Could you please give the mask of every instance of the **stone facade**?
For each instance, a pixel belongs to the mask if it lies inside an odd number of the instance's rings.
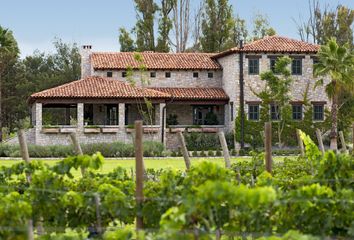
[[[214,126],[216,130],[222,129],[226,132],[234,130],[236,116],[239,109],[239,101],[240,92],[239,79],[240,75],[239,54],[235,53],[224,56],[217,59],[223,70],[184,70],[148,71],[142,77],[140,71],[135,71],[131,80],[123,76],[123,70],[113,70],[105,71],[93,69],[90,58],[91,46],[84,46],[82,50],[82,77],[91,76],[107,77],[107,72],[112,72],[112,79],[135,82],[138,86],[180,88],[186,87],[223,88],[230,100],[226,105],[215,104],[215,111],[221,126]],[[73,131],[77,133],[78,138],[81,143],[92,143],[117,141],[132,142],[133,134],[126,126],[126,119],[128,124],[132,124],[138,118],[138,111],[136,105],[117,102],[119,115],[118,117],[119,125],[102,128],[99,133],[88,133],[84,125],[84,103],[77,103],[77,126],[61,130],[55,134],[42,131],[42,103],[34,103],[32,107],[32,123],[36,126],[34,130],[27,133],[29,143],[42,145],[63,144],[71,144],[68,133]],[[174,149],[178,147],[176,132],[171,128],[166,128],[166,122],[162,124],[170,114],[177,114],[179,125],[193,125],[193,103],[159,103],[154,105],[155,112],[153,124],[144,135],[145,139],[161,141],[163,130],[165,143],[168,148]],[[309,89],[308,95],[309,101],[324,102],[329,103],[323,87],[313,88],[315,81],[312,75],[313,67],[313,60],[310,55],[287,55],[302,59],[302,75],[293,75],[294,82],[291,88],[292,101],[302,101],[305,90]],[[244,54],[243,62],[244,76],[244,89],[245,111],[248,111],[247,102],[260,101],[251,90],[258,92],[264,88],[264,83],[260,78],[260,74],[254,75],[248,73],[248,63],[249,57],[255,57],[259,59],[259,74],[270,69],[270,58],[272,54],[250,54]],[[94,104],[94,124],[104,125],[105,111],[99,111],[104,105]],[[166,76],[166,72],[170,72],[170,77]],[[194,73],[198,73],[198,77],[194,77]],[[109,127],[118,129],[113,131]],[[210,133],[210,128],[205,130]],[[140,83],[143,78],[144,84]],[[164,125],[165,129],[160,128]]]

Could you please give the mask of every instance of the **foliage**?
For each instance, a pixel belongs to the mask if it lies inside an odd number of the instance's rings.
[[[166,124],[169,125],[177,125],[179,124],[178,119],[178,118],[177,114],[169,114],[167,118],[166,119]]]
[[[193,132],[189,133],[184,133],[186,144],[187,149],[190,151],[194,151],[194,150],[198,151],[219,150],[221,149],[221,147],[218,135],[213,133],[204,133]],[[226,133],[225,136],[229,149],[235,148],[234,147],[233,133]]]

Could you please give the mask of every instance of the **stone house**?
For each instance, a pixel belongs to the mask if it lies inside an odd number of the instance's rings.
[[[277,58],[286,55],[292,58],[291,70],[294,81],[291,91],[293,110],[293,118],[300,121],[303,117],[303,94],[308,86],[308,97],[314,106],[313,121],[322,121],[324,117],[324,109],[329,103],[323,88],[321,87],[314,89],[313,66],[319,46],[279,36],[272,36],[246,44],[242,48],[238,47],[217,54],[199,53],[166,53],[144,52],[138,54],[130,52],[92,52],[91,46],[82,46],[82,79],[72,82],[31,95],[28,101],[32,108],[32,121],[34,128],[27,132],[28,141],[33,144],[43,145],[60,144],[70,144],[69,133],[76,132],[81,143],[110,142],[115,141],[132,142],[132,125],[136,119],[144,119],[144,138],[163,142],[168,148],[173,149],[178,147],[176,132],[181,131],[214,133],[221,130],[228,132],[234,130],[236,114],[240,106],[240,82],[243,86],[245,115],[249,120],[258,121],[260,111],[260,100],[252,93],[251,88],[259,92],[264,86],[260,73],[273,68]],[[49,117],[52,112],[56,113],[54,119]],[[152,107],[146,108],[146,100]]]

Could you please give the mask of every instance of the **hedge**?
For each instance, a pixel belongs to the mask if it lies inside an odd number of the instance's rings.
[[[92,155],[98,151],[102,153],[103,156],[108,157],[134,157],[134,148],[133,144],[127,144],[120,142],[114,142],[112,143],[106,143],[84,144],[81,145],[83,152],[86,154]],[[29,145],[28,148],[30,157],[34,158],[53,157],[66,157],[71,155],[75,155],[73,146],[69,145],[55,145],[47,146]],[[157,157],[164,156],[164,147],[162,143],[157,142],[146,141],[144,144],[144,157]],[[0,157],[21,157],[19,145],[0,144]]]

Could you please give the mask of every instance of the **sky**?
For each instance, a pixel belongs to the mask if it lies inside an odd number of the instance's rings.
[[[92,45],[94,51],[119,51],[118,30],[121,27],[132,28],[136,20],[136,14],[133,0],[0,0],[0,25],[13,31],[15,37],[18,42],[21,52],[22,57],[32,54],[35,49],[47,52],[53,52],[53,39],[59,38],[66,42],[75,42],[81,45],[88,44]],[[266,14],[270,20],[270,25],[276,29],[278,35],[294,38],[299,38],[297,32],[294,20],[298,20],[300,16],[306,20],[308,16],[308,0],[229,0],[234,9],[234,13],[250,22],[255,14],[259,13]],[[333,8],[339,3],[354,9],[354,0],[319,0],[323,5],[327,4]],[[200,0],[191,0],[193,5],[197,5]]]

